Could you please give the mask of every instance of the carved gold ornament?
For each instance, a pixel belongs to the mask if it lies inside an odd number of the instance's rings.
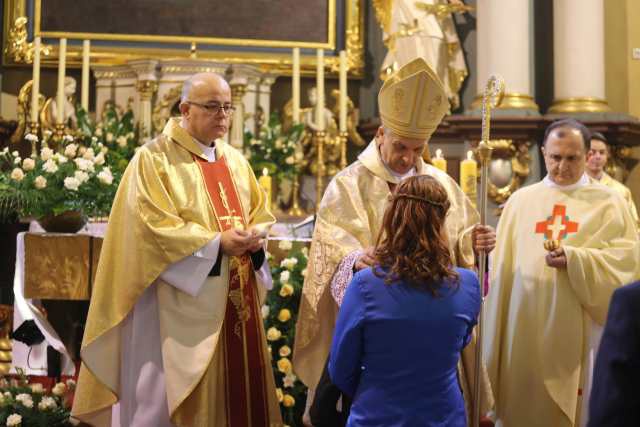
[[[489,197],[497,204],[502,204],[518,189],[519,189],[530,174],[530,167],[531,157],[529,153],[530,142],[518,141],[514,143],[511,139],[501,139],[499,140],[490,140],[489,145],[492,149],[492,157],[489,166],[488,193]]]
[[[28,42],[27,39],[28,34],[27,29],[28,18],[21,16],[14,21],[14,26],[10,28],[7,34],[7,39],[4,51],[5,55],[12,61],[22,63],[32,63],[34,54],[34,46],[33,42]],[[51,53],[51,47],[46,45],[41,45],[41,55],[46,56]]]

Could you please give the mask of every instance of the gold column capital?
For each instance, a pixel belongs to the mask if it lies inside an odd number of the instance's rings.
[[[547,113],[555,114],[570,113],[599,113],[612,111],[606,100],[593,97],[571,97],[569,98],[563,98],[554,100]]]
[[[505,93],[501,102],[495,109],[500,110],[514,109],[519,110],[529,110],[539,112],[539,106],[535,103],[534,98],[530,95],[519,93]],[[482,105],[482,100],[483,94],[477,94],[469,108],[473,110],[480,110]]]
[[[151,80],[139,80],[136,85],[136,89],[140,94],[141,100],[146,101],[150,101],[153,95],[158,89],[158,85],[157,81]]]

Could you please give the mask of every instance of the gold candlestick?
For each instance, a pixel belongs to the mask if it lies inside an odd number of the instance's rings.
[[[316,213],[319,209],[319,208],[324,189],[324,177],[325,173],[324,156],[324,145],[326,134],[324,131],[316,131],[314,135],[315,144],[316,148]]]
[[[292,192],[292,204],[290,208],[287,213],[288,215],[296,217],[302,217],[305,213],[299,205],[299,186],[300,188],[299,180],[299,176],[300,175],[296,174],[293,179]]]
[[[39,133],[39,123],[37,122],[29,121],[28,124],[28,133],[29,133],[38,137]],[[31,155],[37,155],[37,141],[32,139],[31,144]]]
[[[346,168],[347,164],[347,151],[348,133],[345,131],[341,132],[340,132],[339,136],[340,140],[340,168],[341,170]]]
[[[65,124],[63,123],[56,123],[55,125],[54,132],[52,138],[52,142],[59,147],[61,148],[65,133]]]

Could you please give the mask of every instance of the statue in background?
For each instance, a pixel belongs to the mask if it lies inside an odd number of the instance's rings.
[[[359,147],[364,147],[366,143],[357,131],[357,126],[359,122],[359,110],[355,106],[352,100],[347,95],[347,133],[348,141]],[[332,110],[333,114],[339,118],[340,110],[339,102],[340,92],[337,88],[331,91],[331,96],[334,100],[334,104]]]
[[[15,144],[21,142],[24,136],[28,131],[28,124],[31,118],[30,117],[32,97],[32,87],[33,81],[29,80],[26,84],[23,85],[19,92],[17,99],[17,106],[18,126],[11,136],[10,138],[10,142]],[[43,95],[39,93],[38,100],[38,111],[42,111],[45,103],[45,99]]]
[[[64,106],[63,121],[66,129],[71,130],[77,129],[77,120],[75,108],[75,102],[76,82],[74,78],[68,76],[65,77],[64,92]],[[56,97],[47,99],[41,114],[41,123],[42,129],[54,129],[57,122],[57,102]]]
[[[443,83],[452,108],[457,108],[460,104],[459,92],[468,72],[453,18],[453,13],[465,12],[471,9],[460,0],[373,0],[377,19],[384,32],[384,40],[388,52],[382,65],[381,76],[383,80],[394,71],[418,57],[423,58],[437,74]]]

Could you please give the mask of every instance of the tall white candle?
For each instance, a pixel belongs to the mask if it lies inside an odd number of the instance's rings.
[[[292,113],[293,123],[296,124],[300,123],[300,48],[293,48],[293,56],[292,63],[293,67],[292,76],[292,97],[293,109]]]
[[[89,106],[89,83],[90,75],[89,77],[90,55],[90,40],[83,40],[82,61],[82,74],[81,97],[81,105],[84,110],[88,112]]]
[[[59,46],[59,57],[58,80],[57,97],[56,101],[57,105],[57,123],[63,123],[64,119],[64,108],[65,104],[64,85],[65,76],[66,58],[66,50],[67,42],[66,38],[61,38]]]
[[[38,36],[34,38],[34,52],[33,63],[31,103],[31,122],[38,123],[38,113],[39,109],[38,100],[39,96],[40,76],[40,70],[41,38]]]
[[[317,94],[316,117],[316,123],[319,131],[325,131],[324,108],[325,103],[324,98],[324,51],[321,49],[317,49],[317,80],[316,84]]]
[[[339,128],[340,132],[347,132],[347,62],[346,51],[342,50],[339,55],[339,124]]]

